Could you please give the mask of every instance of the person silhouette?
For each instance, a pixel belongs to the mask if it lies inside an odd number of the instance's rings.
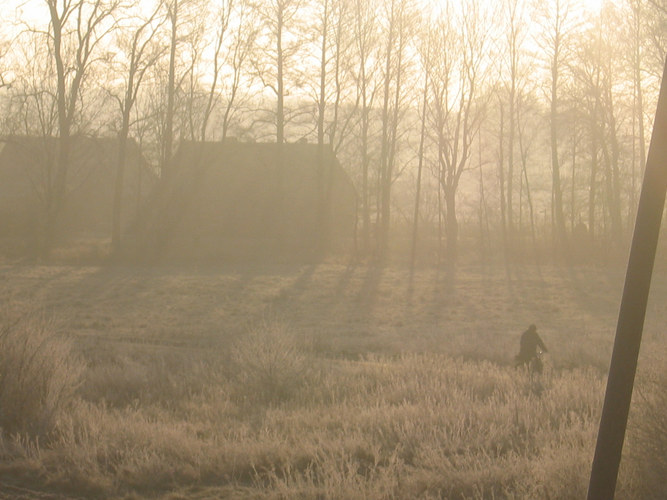
[[[542,363],[538,354],[538,348],[542,352],[548,352],[547,348],[537,332],[536,324],[531,324],[527,330],[522,333],[520,340],[520,353],[515,357],[516,367],[527,366],[533,371],[538,373],[542,373]]]

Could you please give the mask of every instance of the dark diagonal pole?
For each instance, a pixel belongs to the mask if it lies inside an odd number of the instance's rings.
[[[588,491],[588,500],[612,500],[614,496],[633,388],[649,291],[667,187],[667,84],[666,79],[667,65],[666,61],[640,198],[624,287],[611,363]]]

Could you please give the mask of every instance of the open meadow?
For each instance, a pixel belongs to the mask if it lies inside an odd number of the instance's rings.
[[[412,276],[403,268],[329,262],[309,265],[188,267],[0,265],[0,296],[3,308],[0,335],[0,498],[142,498],[381,499],[430,498],[465,499],[577,499],[585,496],[624,277],[623,265],[616,268],[462,266],[454,272],[419,269]],[[663,268],[654,275],[631,418],[617,498],[665,498],[667,423],[665,416],[667,273]],[[513,367],[520,334],[533,322],[549,349],[543,375],[535,377]]]

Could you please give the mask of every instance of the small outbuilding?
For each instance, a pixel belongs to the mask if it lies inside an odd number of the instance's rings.
[[[357,196],[354,186],[329,146],[318,150],[318,145],[300,142],[283,144],[239,142],[234,139],[221,142],[182,142],[170,167],[172,174],[163,181],[152,210],[144,225],[145,232],[154,231],[153,243],[158,255],[171,260],[192,261],[218,261],[292,259],[308,258],[326,252],[350,251],[354,242]]]

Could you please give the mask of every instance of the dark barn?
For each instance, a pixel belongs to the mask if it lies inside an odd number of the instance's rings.
[[[325,252],[348,252],[354,244],[357,196],[352,182],[328,146],[319,157],[317,144],[291,143],[282,145],[282,162],[277,143],[248,143],[229,140],[224,142],[182,142],[173,160],[171,180],[163,183],[153,215],[147,220],[154,220],[158,254],[168,259],[191,261],[215,261],[291,259],[310,258]]]
[[[9,136],[0,140],[0,236],[5,246],[21,249],[35,242],[45,227],[48,209],[49,197],[53,197],[58,139],[53,137],[21,136]],[[71,140],[70,162],[67,169],[66,186],[61,208],[55,219],[57,227],[51,228],[56,238],[56,243],[64,243],[79,239],[109,239],[111,232],[112,208],[117,165],[118,141],[114,138],[97,138],[74,136]],[[132,141],[128,144],[123,190],[122,213],[123,228],[135,218],[142,195],[154,182],[154,175],[150,172],[136,143]]]

